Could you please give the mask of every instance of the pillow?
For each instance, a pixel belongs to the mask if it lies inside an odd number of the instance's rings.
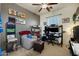
[[[22,31],[18,33],[21,35],[27,35],[31,33],[30,31]]]
[[[32,39],[32,35],[30,34],[28,34],[27,37],[28,38]]]

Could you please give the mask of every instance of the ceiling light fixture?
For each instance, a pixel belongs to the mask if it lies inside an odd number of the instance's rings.
[[[43,4],[42,7],[42,8],[46,8],[47,6],[47,4]]]

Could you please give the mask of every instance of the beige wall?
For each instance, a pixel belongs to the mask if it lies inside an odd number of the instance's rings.
[[[78,21],[76,24],[73,24],[72,17],[74,13],[79,5],[77,4],[69,4],[63,8],[59,10],[57,10],[48,14],[47,14],[40,16],[40,25],[42,29],[42,33],[43,35],[44,26],[43,22],[46,22],[47,20],[47,18],[45,17],[54,16],[52,15],[63,14],[59,16],[62,18],[60,19],[68,17],[70,18],[70,22],[68,23],[62,23],[63,25],[64,31],[66,31],[66,33],[64,33],[64,43],[66,43],[67,44],[70,38],[71,30],[73,26],[78,25]]]
[[[0,5],[0,15],[1,13],[1,3]]]

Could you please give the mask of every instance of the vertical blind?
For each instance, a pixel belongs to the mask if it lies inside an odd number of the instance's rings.
[[[49,26],[52,24],[61,25],[62,21],[59,15],[56,16],[48,17],[47,21],[48,19],[47,24]]]

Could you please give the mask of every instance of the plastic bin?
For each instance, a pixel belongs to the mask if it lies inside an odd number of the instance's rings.
[[[27,35],[23,35],[25,36],[22,36],[22,46],[27,49],[31,49],[33,45],[33,42],[37,40],[37,38],[27,38]]]

